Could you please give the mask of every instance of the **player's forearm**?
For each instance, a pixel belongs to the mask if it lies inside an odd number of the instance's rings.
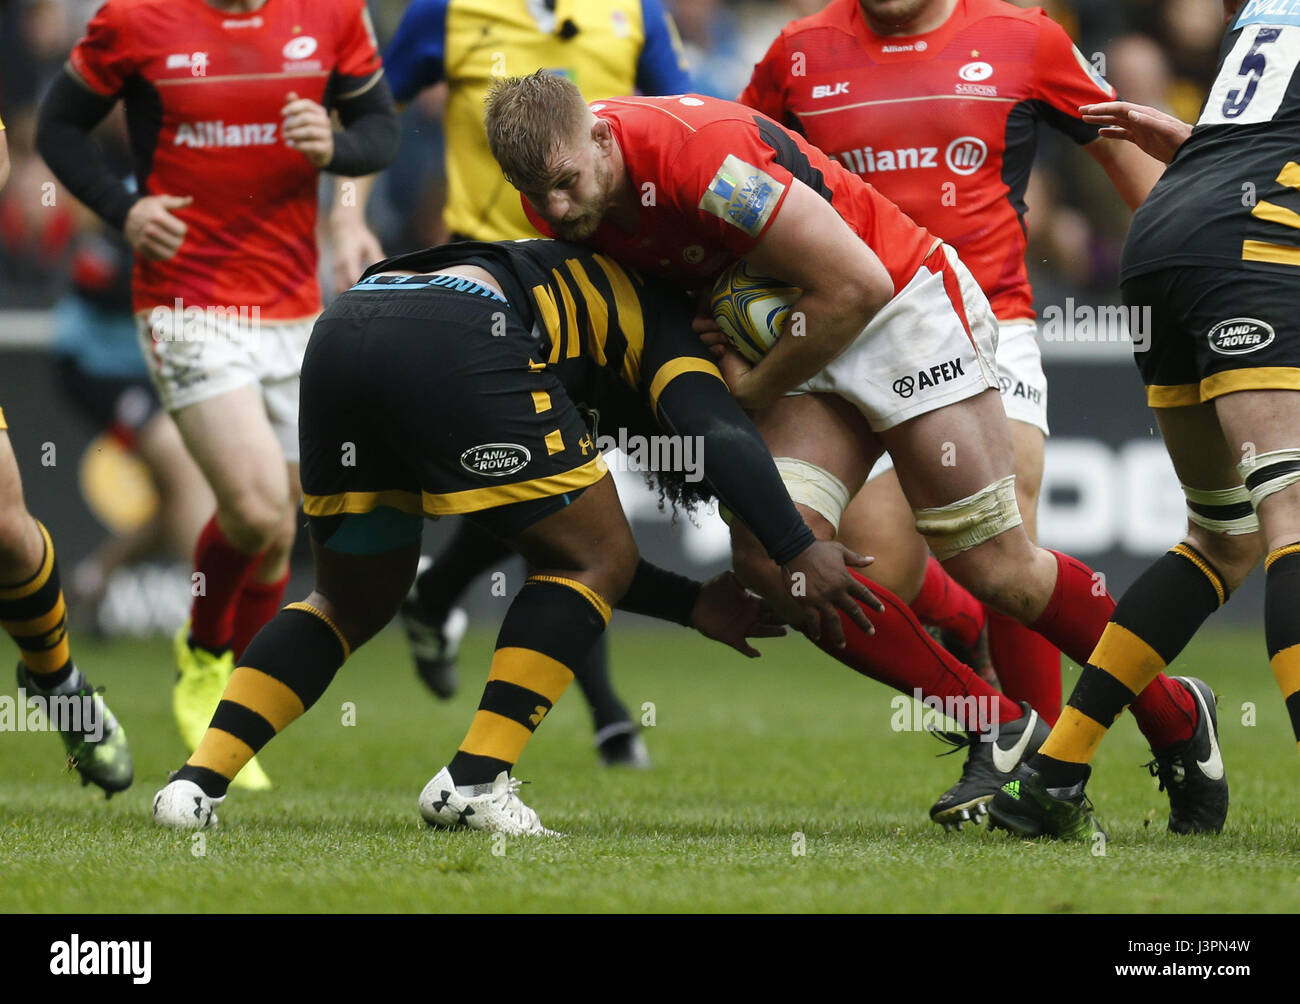
[[[345,129],[334,134],[334,154],[324,169],[336,175],[358,177],[373,174],[387,167],[397,155],[400,129],[396,109],[387,83],[381,76],[373,85],[360,93],[338,102],[338,112]]]
[[[131,207],[138,199],[115,173],[101,150],[91,137],[91,132],[110,111],[115,102],[94,94],[72,79],[65,69],[56,79],[40,108],[36,136],[37,149],[55,176],[75,197],[112,226],[121,229]]]
[[[10,172],[10,160],[8,152],[6,133],[0,130],[0,188],[2,190],[8,179]]]
[[[364,224],[368,203],[378,178],[378,174],[372,174],[345,180],[335,178],[334,193],[329,219],[330,223],[335,226],[357,223]]]
[[[743,406],[752,410],[768,406],[786,393],[813,377],[852,344],[882,304],[873,303],[841,294],[837,296],[818,290],[807,290],[794,305],[785,329],[771,350],[748,374],[741,394],[736,395]]]
[[[615,606],[619,609],[687,626],[691,626],[691,615],[699,596],[703,583],[660,568],[641,558],[638,563],[632,582],[622,598]]]
[[[1087,148],[1106,173],[1117,192],[1131,209],[1136,210],[1146,198],[1163,173],[1166,166],[1134,145],[1123,141],[1103,138],[1097,140]]]
[[[672,435],[700,437],[703,478],[726,507],[754,534],[774,561],[782,566],[815,542],[815,538],[795,508],[761,436],[722,382],[705,373],[687,373],[672,380],[662,392],[658,402],[659,421]]]

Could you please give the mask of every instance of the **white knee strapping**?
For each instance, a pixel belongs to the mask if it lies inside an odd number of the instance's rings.
[[[1210,531],[1232,535],[1241,535],[1251,533],[1259,529],[1258,519],[1254,511],[1250,492],[1244,485],[1222,490],[1205,490],[1190,488],[1184,484],[1183,490],[1188,503],[1188,517],[1191,522]]]
[[[845,485],[836,477],[824,469],[796,458],[776,457],[774,463],[793,502],[810,507],[827,519],[837,532],[844,511],[850,502],[851,496]]]
[[[1256,509],[1265,498],[1274,493],[1300,481],[1300,449],[1286,449],[1259,454],[1237,466],[1249,492],[1252,502]]]
[[[935,557],[942,561],[972,548],[1022,523],[1015,492],[1015,475],[1009,475],[971,495],[946,506],[913,510],[916,528],[926,539]]]

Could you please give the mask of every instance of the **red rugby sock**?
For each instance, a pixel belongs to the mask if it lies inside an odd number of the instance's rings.
[[[1078,560],[1053,550],[1058,564],[1058,576],[1051,600],[1033,628],[1081,666],[1087,665],[1093,650],[1114,610],[1114,601],[1090,568]],[[1177,742],[1190,738],[1198,719],[1194,699],[1186,690],[1162,673],[1140,694],[1130,707],[1137,724],[1153,749],[1158,752]]]
[[[924,581],[920,591],[910,605],[921,622],[953,633],[960,642],[969,649],[975,646],[985,623],[985,611],[977,599],[949,575],[932,555],[928,560]]]
[[[203,528],[196,544],[194,566],[196,574],[203,576],[196,582],[202,588],[193,599],[191,613],[190,642],[213,652],[219,652],[231,646],[234,630],[236,604],[241,590],[260,559],[259,555],[238,551],[219,530],[215,515]]]
[[[1062,704],[1061,663],[1059,650],[1037,632],[1022,625],[1017,621],[991,608],[985,609],[989,633],[990,654],[1004,692],[1011,700],[1028,702],[1045,720],[1054,725],[1060,713]]]
[[[282,577],[272,582],[262,583],[251,578],[246,582],[237,599],[234,615],[232,649],[238,660],[254,636],[280,610],[289,580],[289,573],[287,569]]]
[[[922,697],[947,698],[976,697],[991,716],[996,713],[998,724],[1022,718],[1021,708],[978,677],[971,668],[960,662],[930,636],[908,605],[887,589],[853,572],[886,606],[883,612],[865,609],[877,633],[868,636],[842,612],[840,616],[847,642],[845,648],[837,650],[824,645],[823,649],[850,668],[910,696],[919,691]]]

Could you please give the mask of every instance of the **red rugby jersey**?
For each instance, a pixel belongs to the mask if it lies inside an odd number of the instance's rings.
[[[134,308],[138,311],[182,299],[188,306],[258,306],[263,320],[302,318],[320,311],[315,234],[318,170],[281,139],[281,111],[289,91],[323,104],[331,74],[359,79],[382,71],[364,0],[270,0],[254,13],[220,12],[201,0],[107,0],[70,56],[70,67],[97,94],[124,98],[141,192],[194,197],[190,207],[173,211],[189,228],[179,252],[167,262],[137,259],[133,279]]]
[[[881,260],[899,290],[911,279],[937,241],[870,186],[795,133],[737,103],[692,94],[663,97],[632,97],[603,100],[590,105],[594,114],[610,123],[642,205],[636,234],[626,234],[606,220],[587,243],[627,265],[695,288],[711,282],[723,269],[752,249],[770,226],[796,177],[823,196]],[[554,235],[525,199],[524,209],[541,234]]]
[[[960,0],[946,23],[930,33],[913,36],[881,36],[869,29],[857,0],[833,0],[822,12],[788,24],[758,65],[740,100],[798,131],[854,173],[866,179],[913,218],[956,248],[1002,319],[1034,317],[1025,261],[1024,194],[1035,152],[1037,123],[1047,122],[1081,144],[1096,139],[1097,129],[1081,120],[1077,106],[1115,99],[1115,92],[1041,8],[1023,9],[999,0]]]

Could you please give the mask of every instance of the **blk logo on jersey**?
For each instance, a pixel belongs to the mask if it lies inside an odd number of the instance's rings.
[[[830,85],[818,85],[813,87],[812,94],[813,101],[841,95],[847,95],[849,92],[850,82],[845,81]]]
[[[1207,336],[1210,348],[1219,354],[1230,355],[1246,354],[1265,347],[1274,341],[1275,332],[1271,325],[1259,320],[1250,318],[1234,318],[1219,323],[1210,329]]]
[[[900,398],[910,398],[916,392],[925,390],[965,375],[961,358],[955,358],[949,361],[932,366],[917,373],[916,378],[910,375],[904,376],[894,381],[893,390]]]
[[[208,53],[204,51],[197,51],[190,53],[180,53],[172,54],[167,57],[165,65],[168,70],[187,68],[191,70],[191,75],[197,77],[206,76],[209,63]]]

